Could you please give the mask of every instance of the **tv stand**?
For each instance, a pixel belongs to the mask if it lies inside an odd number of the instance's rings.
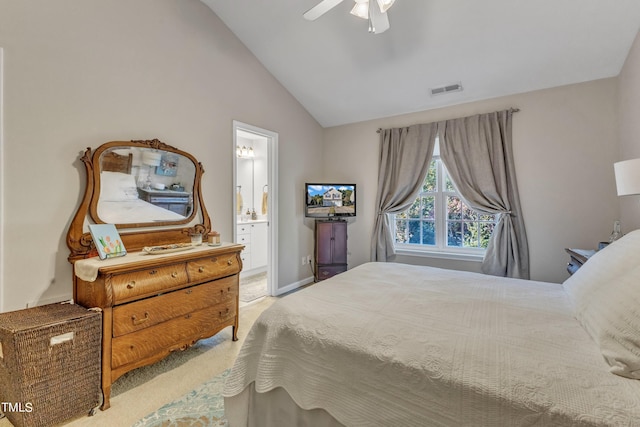
[[[315,227],[315,277],[316,281],[324,280],[347,270],[347,222],[341,219],[335,218],[330,219],[316,220]]]

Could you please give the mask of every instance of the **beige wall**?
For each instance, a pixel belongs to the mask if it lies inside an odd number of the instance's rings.
[[[427,122],[514,107],[521,108],[514,121],[515,153],[522,201],[529,234],[532,278],[559,282],[565,279],[566,246],[588,248],[607,238],[613,221],[620,216],[611,163],[620,159],[640,157],[639,124],[640,102],[640,44],[637,39],[620,77],[333,128],[323,130],[204,4],[197,0],[57,0],[53,2],[0,0],[0,48],[4,48],[4,136],[0,223],[4,237],[0,278],[0,312],[23,307],[72,297],[71,266],[67,261],[66,231],[84,188],[84,167],[78,159],[83,150],[111,140],[157,138],[194,154],[206,166],[202,192],[214,225],[229,240],[232,233],[232,119],[279,132],[279,288],[284,288],[310,276],[308,268],[300,265],[299,257],[313,252],[313,222],[302,218],[303,182],[326,179],[354,181],[358,184],[358,217],[349,224],[350,266],[368,261],[377,177],[378,138],[375,129]],[[639,228],[640,206],[637,199],[628,206],[622,203],[623,229]],[[479,264],[403,257],[404,262],[477,270]]]
[[[205,5],[197,0],[64,0],[48,1],[26,0],[0,0],[0,47],[4,49],[4,154],[2,212],[4,247],[1,254],[4,264],[0,284],[0,311],[24,308],[27,303],[44,303],[72,297],[72,269],[67,260],[66,231],[83,192],[85,175],[79,156],[84,149],[112,140],[147,139],[156,138],[194,154],[205,166],[203,185],[204,198],[215,228],[228,240],[232,235],[232,120],[237,120],[279,133],[279,140],[279,282],[280,288],[311,276],[308,269],[293,261],[312,251],[314,237],[302,220],[302,184],[309,174],[319,173],[323,130]]]
[[[601,80],[394,117],[325,129],[325,159],[332,158],[332,162],[325,162],[325,179],[353,181],[358,185],[359,209],[357,218],[349,224],[350,268],[369,260],[371,235],[377,182],[377,170],[379,139],[376,129],[430,122],[516,107],[522,110],[514,115],[513,130],[514,154],[521,200],[529,241],[532,279],[559,282],[567,278],[565,247],[595,248],[598,242],[607,239],[615,219],[619,218],[619,207],[615,192],[613,165],[618,156],[616,111],[617,107],[616,89],[617,79]],[[401,256],[397,261],[479,271],[479,263]]]
[[[640,32],[634,42],[619,77],[619,107],[620,147],[619,160],[624,160],[640,158]],[[640,196],[628,196],[620,198],[622,228],[624,233],[640,228]]]

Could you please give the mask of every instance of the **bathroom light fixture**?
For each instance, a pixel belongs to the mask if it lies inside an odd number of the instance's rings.
[[[253,147],[251,147],[241,146],[243,147],[237,146],[236,153],[237,157],[240,158],[254,158],[254,152]]]
[[[635,195],[640,194],[640,158],[627,160],[614,163],[614,169],[618,196]]]

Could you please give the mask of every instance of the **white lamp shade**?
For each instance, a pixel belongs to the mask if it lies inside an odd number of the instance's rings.
[[[614,166],[615,176],[618,196],[633,195],[640,194],[640,158],[637,159],[627,160],[615,163]]]
[[[142,160],[145,165],[152,166],[159,166],[161,162],[161,159],[162,155],[160,152],[145,150],[142,155]]]
[[[360,18],[367,19],[369,18],[369,4],[368,0],[356,0],[356,4],[355,5],[352,9],[350,13]]]
[[[386,12],[393,4],[396,1],[394,0],[377,0],[380,10],[382,13]]]

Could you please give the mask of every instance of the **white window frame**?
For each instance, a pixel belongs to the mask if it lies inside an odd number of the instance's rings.
[[[446,173],[446,169],[439,155],[438,141],[436,140],[432,159],[436,164],[436,192],[426,193],[420,192],[417,198],[429,195],[434,195],[435,222],[434,220],[436,235],[436,245],[430,245],[411,243],[399,243],[395,241],[396,229],[396,221],[395,214],[390,215],[396,253],[400,255],[405,255],[473,261],[482,261],[486,252],[486,248],[453,247],[447,245],[447,221],[446,200],[448,196],[456,196],[464,201],[458,191],[446,191],[444,178]]]

